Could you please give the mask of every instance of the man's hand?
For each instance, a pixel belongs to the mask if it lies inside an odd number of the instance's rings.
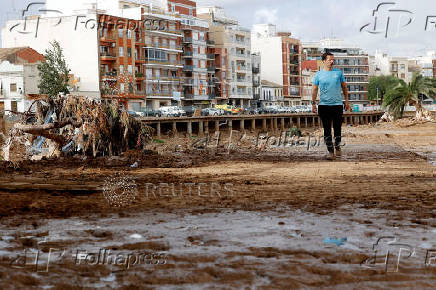
[[[351,110],[350,105],[348,101],[346,101],[345,104],[345,111],[347,111],[351,112]]]
[[[312,104],[312,112],[316,114],[317,114],[317,108],[316,104]]]

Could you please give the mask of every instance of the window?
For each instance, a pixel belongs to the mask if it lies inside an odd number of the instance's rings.
[[[123,47],[119,47],[119,56],[122,57],[124,56],[124,48]]]
[[[127,53],[128,57],[131,57],[132,55],[132,50],[129,46],[127,49]]]
[[[120,70],[120,74],[123,74],[124,72],[124,67],[125,66],[121,65],[119,67]]]
[[[132,65],[128,65],[128,73],[131,74],[132,74]]]
[[[10,86],[10,92],[17,92],[17,84],[15,83],[11,83]]]
[[[118,29],[118,34],[119,38],[123,38],[124,33],[123,35],[123,29]]]
[[[128,29],[127,32],[127,38],[132,38],[132,31]]]
[[[120,86],[120,93],[124,93],[125,92],[125,88],[124,83],[121,83]]]
[[[128,85],[128,89],[130,94],[133,94],[134,90],[133,84],[130,82]]]

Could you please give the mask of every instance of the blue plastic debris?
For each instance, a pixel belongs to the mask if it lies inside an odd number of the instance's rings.
[[[327,237],[324,239],[324,243],[328,243],[338,245],[336,246],[340,246],[344,244],[347,240],[346,236],[345,238],[335,238]]]

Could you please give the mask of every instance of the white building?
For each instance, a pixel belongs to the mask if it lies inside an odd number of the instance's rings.
[[[286,105],[299,105],[301,102],[301,92],[302,88],[301,75],[301,44],[299,40],[291,37],[291,32],[278,32],[275,25],[271,24],[257,24],[253,26],[251,37],[251,47],[253,52],[261,55],[261,63],[262,79],[281,85],[283,89],[284,100]]]
[[[77,16],[64,16],[60,17],[56,16],[41,15],[39,19],[35,18],[26,21],[26,29],[24,29],[24,20],[14,20],[8,21],[2,31],[2,47],[7,48],[25,46],[29,46],[42,54],[51,47],[50,43],[57,39],[63,51],[66,62],[73,74],[81,79],[81,85],[77,94],[100,98],[99,73],[99,64],[98,45],[97,28],[92,29],[81,23],[75,23],[83,20]],[[84,14],[83,21],[92,20],[96,21],[96,13]],[[25,31],[32,32],[27,34],[21,33]],[[12,28],[18,24],[17,28]]]
[[[436,58],[436,51],[428,51],[425,56],[420,56],[410,59],[417,62],[421,69],[421,75],[425,77],[429,77],[431,78],[435,77],[433,74],[433,62]]]
[[[284,106],[283,86],[266,80],[262,80],[261,83],[261,92],[260,99],[261,105],[262,107],[271,106]]]
[[[410,82],[412,78],[413,72],[409,71],[409,59],[406,57],[390,57],[386,54],[377,52],[375,54],[375,68],[376,76],[383,75],[391,75],[401,79],[408,83]]]
[[[27,95],[32,94],[37,94],[39,91],[38,87],[39,77],[37,66],[44,57],[32,49],[28,48],[0,48],[0,110],[5,111],[7,115],[12,111],[17,112],[23,112],[27,110],[30,105],[31,101],[26,98]]]

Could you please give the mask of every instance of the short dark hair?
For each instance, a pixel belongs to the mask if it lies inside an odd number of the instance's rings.
[[[324,54],[323,52],[321,59],[322,57],[322,61],[325,61],[329,55],[333,56],[333,54],[329,52],[325,52]]]

